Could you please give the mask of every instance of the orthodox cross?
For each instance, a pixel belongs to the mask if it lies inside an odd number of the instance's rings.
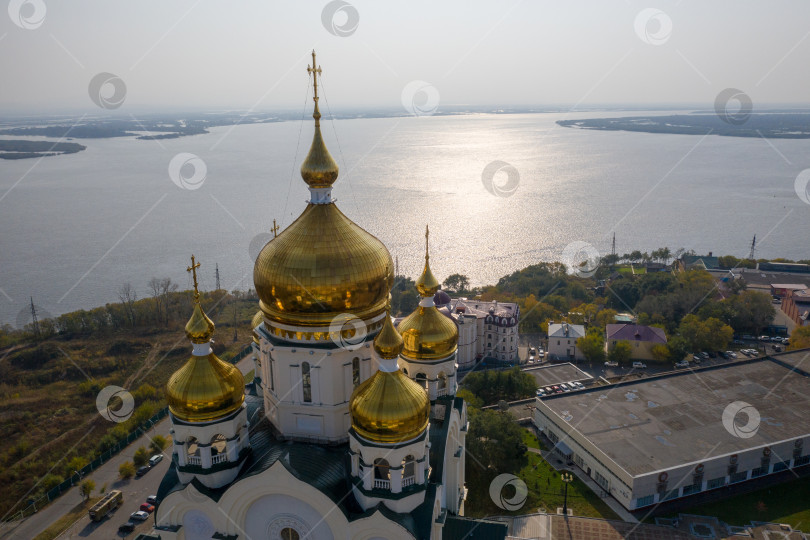
[[[277,237],[277,233],[279,229],[279,228],[276,223],[276,219],[274,219],[273,222],[273,227],[271,230],[273,233],[275,239]]]
[[[195,263],[195,258],[193,254],[191,256],[191,266],[187,268],[187,272],[191,272],[193,277],[194,297],[196,301],[199,297],[196,269],[200,267],[200,263]]]
[[[307,66],[307,72],[313,76],[313,86],[314,92],[313,99],[315,103],[315,107],[313,117],[316,121],[316,125],[319,125],[319,120],[321,116],[319,111],[318,104],[319,97],[318,96],[318,87],[317,78],[322,72],[321,67],[316,65],[316,54],[314,50],[312,52],[312,66]]]

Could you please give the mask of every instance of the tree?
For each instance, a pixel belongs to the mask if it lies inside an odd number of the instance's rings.
[[[480,409],[483,405],[483,401],[469,390],[465,388],[461,388],[456,392],[456,396],[461,398],[467,403],[468,407],[472,408],[476,408]]]
[[[689,351],[688,344],[684,338],[678,335],[668,338],[667,347],[670,358],[675,361],[679,361],[683,360]]]
[[[469,278],[465,275],[460,274],[456,273],[449,276],[445,279],[443,283],[443,287],[453,292],[458,293],[466,290],[469,286]]]
[[[713,351],[724,350],[733,337],[733,329],[722,321],[714,317],[710,317],[704,320],[693,314],[688,314],[683,319],[678,328],[678,333],[685,341],[691,352],[704,350]]]
[[[166,448],[168,442],[165,437],[161,435],[157,435],[151,439],[150,448],[154,454],[158,454],[162,452],[164,448]]]
[[[150,455],[145,447],[142,446],[136,450],[133,456],[134,465],[139,467],[145,465],[148,461]]]
[[[577,339],[576,344],[588,361],[598,364],[604,362],[605,355],[604,350],[604,338],[601,332],[598,329],[590,328],[584,337]]]
[[[469,455],[473,457],[466,460],[469,467],[478,469],[476,476],[493,478],[499,474],[518,472],[526,460],[526,452],[527,448],[523,440],[523,430],[512,415],[507,412],[500,412],[489,409],[483,410],[473,410],[470,415],[470,426],[467,438],[466,450]]]
[[[615,318],[618,312],[616,310],[607,308],[599,311],[595,316],[594,320],[596,325],[600,330],[600,332],[604,330],[607,324],[611,324],[615,322]]]
[[[803,326],[795,328],[790,337],[790,343],[787,349],[789,350],[793,350],[810,347],[810,326]]]
[[[629,361],[632,353],[632,349],[629,343],[625,340],[620,340],[608,351],[608,361],[616,362],[621,365]]]
[[[119,476],[123,479],[127,479],[132,478],[135,474],[135,466],[132,462],[126,461],[119,466]]]
[[[135,316],[134,305],[137,299],[137,295],[130,283],[126,283],[118,290],[118,296],[120,301],[124,308],[129,326],[135,326]]]
[[[95,482],[91,479],[85,479],[80,485],[79,491],[83,499],[89,499],[90,496],[95,489]]]
[[[656,344],[651,349],[651,353],[654,359],[658,362],[667,362],[670,358],[670,352],[669,348],[665,345],[661,344]]]

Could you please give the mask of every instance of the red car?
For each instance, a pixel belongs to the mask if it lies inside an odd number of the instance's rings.
[[[145,511],[143,512],[151,513],[155,510],[154,506],[148,503],[142,503],[140,506],[140,511]]]

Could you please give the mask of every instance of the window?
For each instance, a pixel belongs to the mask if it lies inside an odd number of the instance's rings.
[[[665,494],[660,498],[661,501],[673,499],[678,497],[679,495],[679,488],[676,488],[671,490]]]
[[[700,484],[691,484],[693,485],[684,486],[683,489],[683,496],[684,496],[700,492],[701,490],[702,485]]]
[[[187,455],[192,456],[200,456],[200,451],[197,439],[194,437],[189,437],[186,442],[186,449]]]
[[[784,462],[779,462],[775,464],[774,463],[773,472],[777,472],[785,470],[790,467],[789,466],[789,461],[782,461]]]
[[[595,473],[595,479],[596,481],[603,489],[608,490],[608,484],[609,486],[608,480],[597,471]]]
[[[307,362],[303,362],[301,367],[302,375],[302,379],[303,401],[309,404],[312,400],[311,381],[310,368],[310,364]]]
[[[797,467],[801,466],[806,465],[810,462],[810,454],[796,459],[795,458],[793,467]]]
[[[415,460],[413,455],[409,455],[404,458],[403,463],[403,479],[411,478],[415,476]]]
[[[558,339],[557,345],[559,346],[561,343],[560,339],[559,341]]]
[[[720,477],[709,480],[707,484],[707,488],[708,490],[717,488],[722,487],[725,485],[725,477]]]
[[[300,535],[293,529],[288,527],[281,530],[280,536],[281,540],[300,540]]]
[[[374,460],[374,478],[377,479],[390,480],[389,463],[384,459],[379,458]]]
[[[446,375],[442,372],[440,372],[438,376],[438,386],[439,390],[447,388],[447,379]]]
[[[360,359],[356,356],[352,361],[352,377],[353,387],[357,387],[360,383]]]
[[[225,452],[226,448],[226,440],[225,436],[221,434],[217,434],[212,438],[211,443],[211,452],[212,456],[220,454]]]
[[[644,497],[638,498],[636,504],[636,508],[653,504],[654,500],[654,493],[653,495],[649,495]]]
[[[735,483],[747,480],[747,471],[744,471],[736,473],[730,475],[729,483]]]
[[[423,388],[427,388],[427,378],[425,374],[423,373],[418,373],[416,376],[416,382],[422,386]]]
[[[556,444],[559,440],[559,438],[556,433],[552,431],[548,431],[547,435],[550,440]]]
[[[754,478],[765,475],[768,473],[769,467],[759,467],[751,470],[751,478]]]
[[[274,372],[273,368],[274,362],[271,356],[268,363],[269,365],[269,369],[270,387],[271,391],[275,391],[274,386]]]

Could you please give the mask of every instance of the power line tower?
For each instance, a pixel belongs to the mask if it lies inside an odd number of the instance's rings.
[[[754,260],[756,245],[756,235],[754,235],[751,246],[748,258],[751,260]]]
[[[220,282],[220,274],[218,268],[218,264],[215,264],[215,274],[216,290],[220,290],[221,289]]]
[[[36,308],[33,302],[33,297],[30,297],[30,306],[32,318],[32,324],[35,334],[38,338],[40,335],[40,330],[37,317]]]

